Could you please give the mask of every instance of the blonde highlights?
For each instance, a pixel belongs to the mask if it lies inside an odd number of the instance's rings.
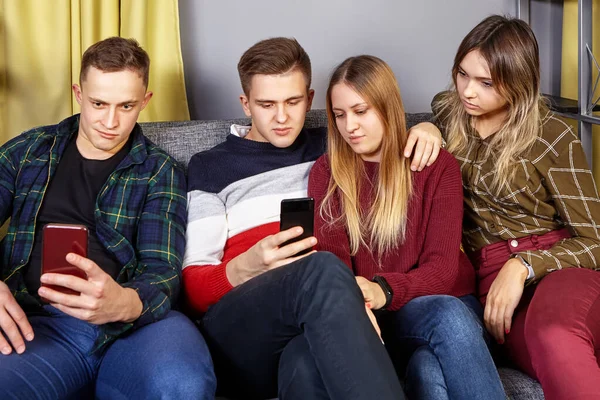
[[[341,223],[346,227],[350,243],[351,254],[355,256],[361,244],[365,245],[368,240],[380,258],[383,253],[396,247],[405,239],[408,205],[412,192],[412,178],[410,168],[410,161],[401,154],[407,142],[406,126],[404,109],[397,82],[392,70],[386,63],[377,57],[363,55],[349,58],[339,65],[332,74],[326,97],[326,105],[328,120],[328,155],[331,173],[328,189],[320,210],[321,216],[332,224]],[[384,128],[384,133],[381,148],[381,158],[376,181],[373,185],[375,189],[375,197],[372,203],[361,208],[360,202],[361,184],[366,175],[364,163],[345,141],[338,129],[332,107],[332,88],[339,84],[344,84],[351,88],[375,110]],[[334,197],[338,199],[340,206],[340,215],[334,215],[331,207]]]
[[[488,64],[493,84],[500,96],[506,100],[508,113],[500,129],[492,136],[486,149],[485,158],[493,157],[497,167],[491,183],[491,189],[498,192],[513,180],[518,166],[519,157],[527,154],[541,133],[542,120],[548,111],[545,101],[540,92],[539,54],[537,41],[531,29],[524,21],[495,15],[482,20],[463,40],[457,51],[452,70],[454,90],[445,93],[436,101],[434,112],[440,119],[447,136],[447,149],[454,154],[460,154],[468,148],[469,134],[475,133],[473,128],[476,117],[467,114],[457,91],[457,76],[460,64],[466,55],[476,49]]]

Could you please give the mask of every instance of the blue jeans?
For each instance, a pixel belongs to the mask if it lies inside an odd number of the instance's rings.
[[[96,326],[69,316],[50,306],[44,306],[50,315],[29,317],[35,336],[34,341],[26,343],[26,351],[20,355],[13,352],[8,356],[0,355],[0,399],[42,399],[89,398],[95,396],[100,399],[128,399],[137,398],[186,399],[191,398],[214,399],[216,381],[209,352],[201,335],[191,321],[180,313],[172,310],[164,319],[141,328],[127,336],[117,340],[102,354],[90,354],[99,331]]]
[[[481,400],[505,399],[506,395],[486,342],[487,333],[482,322],[482,307],[475,297],[471,295],[460,298],[444,295],[421,296],[412,300],[398,311],[380,314],[378,318],[384,339],[399,372],[405,371],[405,389],[409,399],[458,399]]]
[[[305,399],[402,400],[404,396],[391,360],[367,316],[363,298],[352,271],[331,253],[318,252],[290,264],[264,273],[235,288],[209,309],[200,323],[213,357],[220,394],[247,399],[279,396],[280,400]]]

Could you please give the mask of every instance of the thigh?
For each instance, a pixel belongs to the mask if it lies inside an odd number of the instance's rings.
[[[510,338],[512,331],[507,342],[512,359],[513,357],[527,373],[534,373],[536,361],[549,352],[553,353],[555,358],[562,357],[572,358],[585,355],[590,360],[588,364],[593,364],[591,358],[595,358],[594,352],[600,341],[600,272],[578,268],[570,268],[550,273],[537,286],[528,305],[515,318],[519,330],[515,332],[515,338]]]
[[[143,327],[129,335],[114,342],[106,352],[99,369],[96,385],[96,398],[103,399],[159,398],[164,399],[213,399],[215,394],[216,383],[211,358],[206,345],[198,329],[187,317],[176,311],[172,311],[163,319]]]
[[[69,316],[47,305],[46,309],[50,314],[46,316],[35,316],[30,318],[35,337],[32,342],[26,343],[26,351],[19,356],[14,352],[7,356],[0,355],[0,398],[29,399],[59,399],[85,397],[92,385],[99,359],[99,357],[90,354],[98,334],[97,327]]]
[[[392,313],[386,326],[392,329],[393,339],[407,344],[414,343],[415,347],[430,343],[434,336],[451,338],[455,339],[466,332],[476,331],[480,335],[484,335],[484,328],[478,316],[479,310],[469,301],[446,295],[432,295],[414,298],[399,310]]]

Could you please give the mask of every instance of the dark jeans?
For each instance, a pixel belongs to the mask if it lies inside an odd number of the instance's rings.
[[[406,395],[412,400],[479,399],[484,400],[505,399],[505,393],[496,368],[487,346],[486,339],[487,333],[482,322],[482,308],[478,300],[471,295],[460,298],[443,295],[432,295],[414,298],[398,311],[380,313],[378,318],[385,342],[400,374],[404,374]]]
[[[220,394],[243,398],[266,398],[278,396],[282,399],[396,400],[405,398],[387,352],[372,326],[365,311],[364,301],[351,270],[331,253],[318,252],[300,260],[260,275],[234,289],[208,310],[201,323],[215,366]]]
[[[69,316],[51,306],[44,306],[51,315],[29,317],[35,336],[34,341],[26,343],[26,351],[22,354],[0,355],[0,399],[79,399],[84,398],[111,399],[213,399],[216,385],[210,354],[202,337],[192,322],[180,312],[172,311],[163,319],[143,327],[116,341],[102,354],[96,355],[89,353],[100,330],[96,326]]]

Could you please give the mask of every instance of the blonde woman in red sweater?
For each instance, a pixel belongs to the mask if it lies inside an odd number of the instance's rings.
[[[315,231],[319,249],[335,254],[351,268],[368,307],[375,311],[382,336],[399,373],[405,375],[407,396],[412,399],[503,399],[505,395],[496,369],[486,346],[481,307],[474,296],[474,269],[460,250],[463,194],[458,162],[443,149],[434,164],[420,172],[411,172],[409,159],[401,154],[407,140],[404,110],[396,79],[391,69],[384,61],[372,56],[359,56],[347,59],[334,70],[327,93],[328,135],[328,153],[316,161],[311,171],[308,192],[316,202]]]

